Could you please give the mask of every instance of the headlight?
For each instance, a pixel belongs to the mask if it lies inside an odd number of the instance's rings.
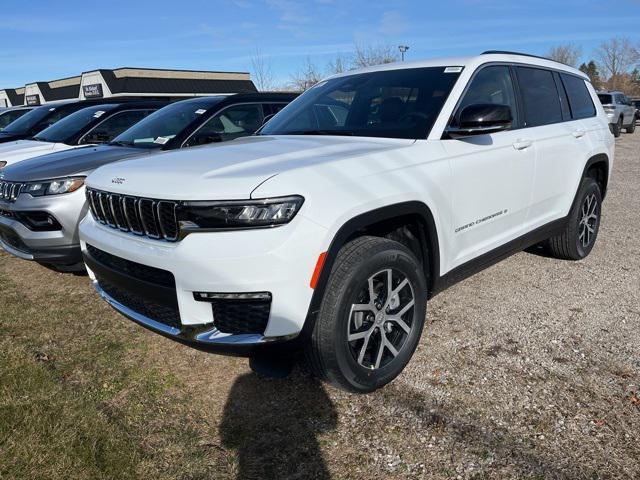
[[[235,229],[265,227],[277,226],[290,222],[295,216],[304,202],[304,198],[300,196],[290,196],[258,200],[252,200],[209,202],[184,202],[178,207],[177,216],[182,231],[208,229],[214,230],[227,229]]]
[[[35,197],[50,195],[55,195],[75,192],[84,185],[84,178],[65,178],[63,179],[49,180],[41,182],[28,183],[22,191],[23,193],[27,193]]]

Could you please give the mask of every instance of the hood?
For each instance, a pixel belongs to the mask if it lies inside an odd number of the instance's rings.
[[[66,150],[79,147],[64,144],[26,140],[0,145],[0,161],[7,162],[6,167],[21,161],[54,152]]]
[[[52,153],[25,160],[3,169],[2,174],[5,180],[22,182],[31,181],[38,181],[73,176],[86,176],[97,168],[110,163],[132,157],[148,154],[151,150],[107,145],[100,146],[90,146]]]
[[[252,191],[267,179],[286,171],[373,153],[405,147],[413,144],[415,140],[409,140],[324,136],[253,136],[219,144],[173,151],[109,165],[96,170],[87,180],[88,186],[117,193],[171,200],[249,199]]]

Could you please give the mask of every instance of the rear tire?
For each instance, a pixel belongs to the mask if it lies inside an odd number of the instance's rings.
[[[356,239],[342,247],[332,269],[318,316],[306,353],[307,361],[312,372],[318,377],[335,386],[351,392],[366,393],[377,389],[392,381],[400,374],[412,356],[418,344],[425,321],[427,287],[422,264],[410,250],[401,243],[384,238],[365,236]]]
[[[574,260],[581,260],[588,256],[594,246],[600,225],[602,197],[600,188],[597,182],[591,177],[587,177],[582,180],[576,201],[570,213],[566,227],[562,233],[548,240],[548,249],[552,256],[559,259]]]
[[[620,117],[616,123],[616,124],[613,125],[613,134],[615,138],[616,138],[620,137],[622,129],[622,117]]]
[[[626,127],[625,131],[626,131],[627,134],[631,134],[634,133],[636,128],[636,125],[635,116],[634,119],[630,125]]]

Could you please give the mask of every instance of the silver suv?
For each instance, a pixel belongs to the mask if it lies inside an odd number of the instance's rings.
[[[632,133],[635,131],[636,109],[624,93],[616,91],[611,92],[607,91],[600,91],[598,96],[607,114],[612,132],[616,138],[619,137],[623,128],[625,129],[626,133]]]

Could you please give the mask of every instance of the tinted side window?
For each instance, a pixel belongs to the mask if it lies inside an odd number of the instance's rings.
[[[473,79],[459,106],[454,119],[454,124],[458,123],[459,116],[463,109],[468,106],[474,104],[491,104],[506,105],[510,107],[514,121],[517,117],[517,106],[515,97],[515,93],[509,67],[502,65],[485,67],[477,73]]]
[[[562,80],[569,98],[569,102],[573,119],[581,119],[596,116],[596,110],[589,92],[584,80],[574,76],[565,74],[561,74]]]
[[[86,135],[82,139],[79,143],[83,144],[104,143],[112,141],[116,137],[151,113],[151,111],[145,110],[133,110],[118,113],[107,119],[92,130]]]
[[[526,67],[517,67],[518,78],[524,105],[525,127],[532,127],[556,123],[562,121],[562,112],[559,97],[551,71]]]

